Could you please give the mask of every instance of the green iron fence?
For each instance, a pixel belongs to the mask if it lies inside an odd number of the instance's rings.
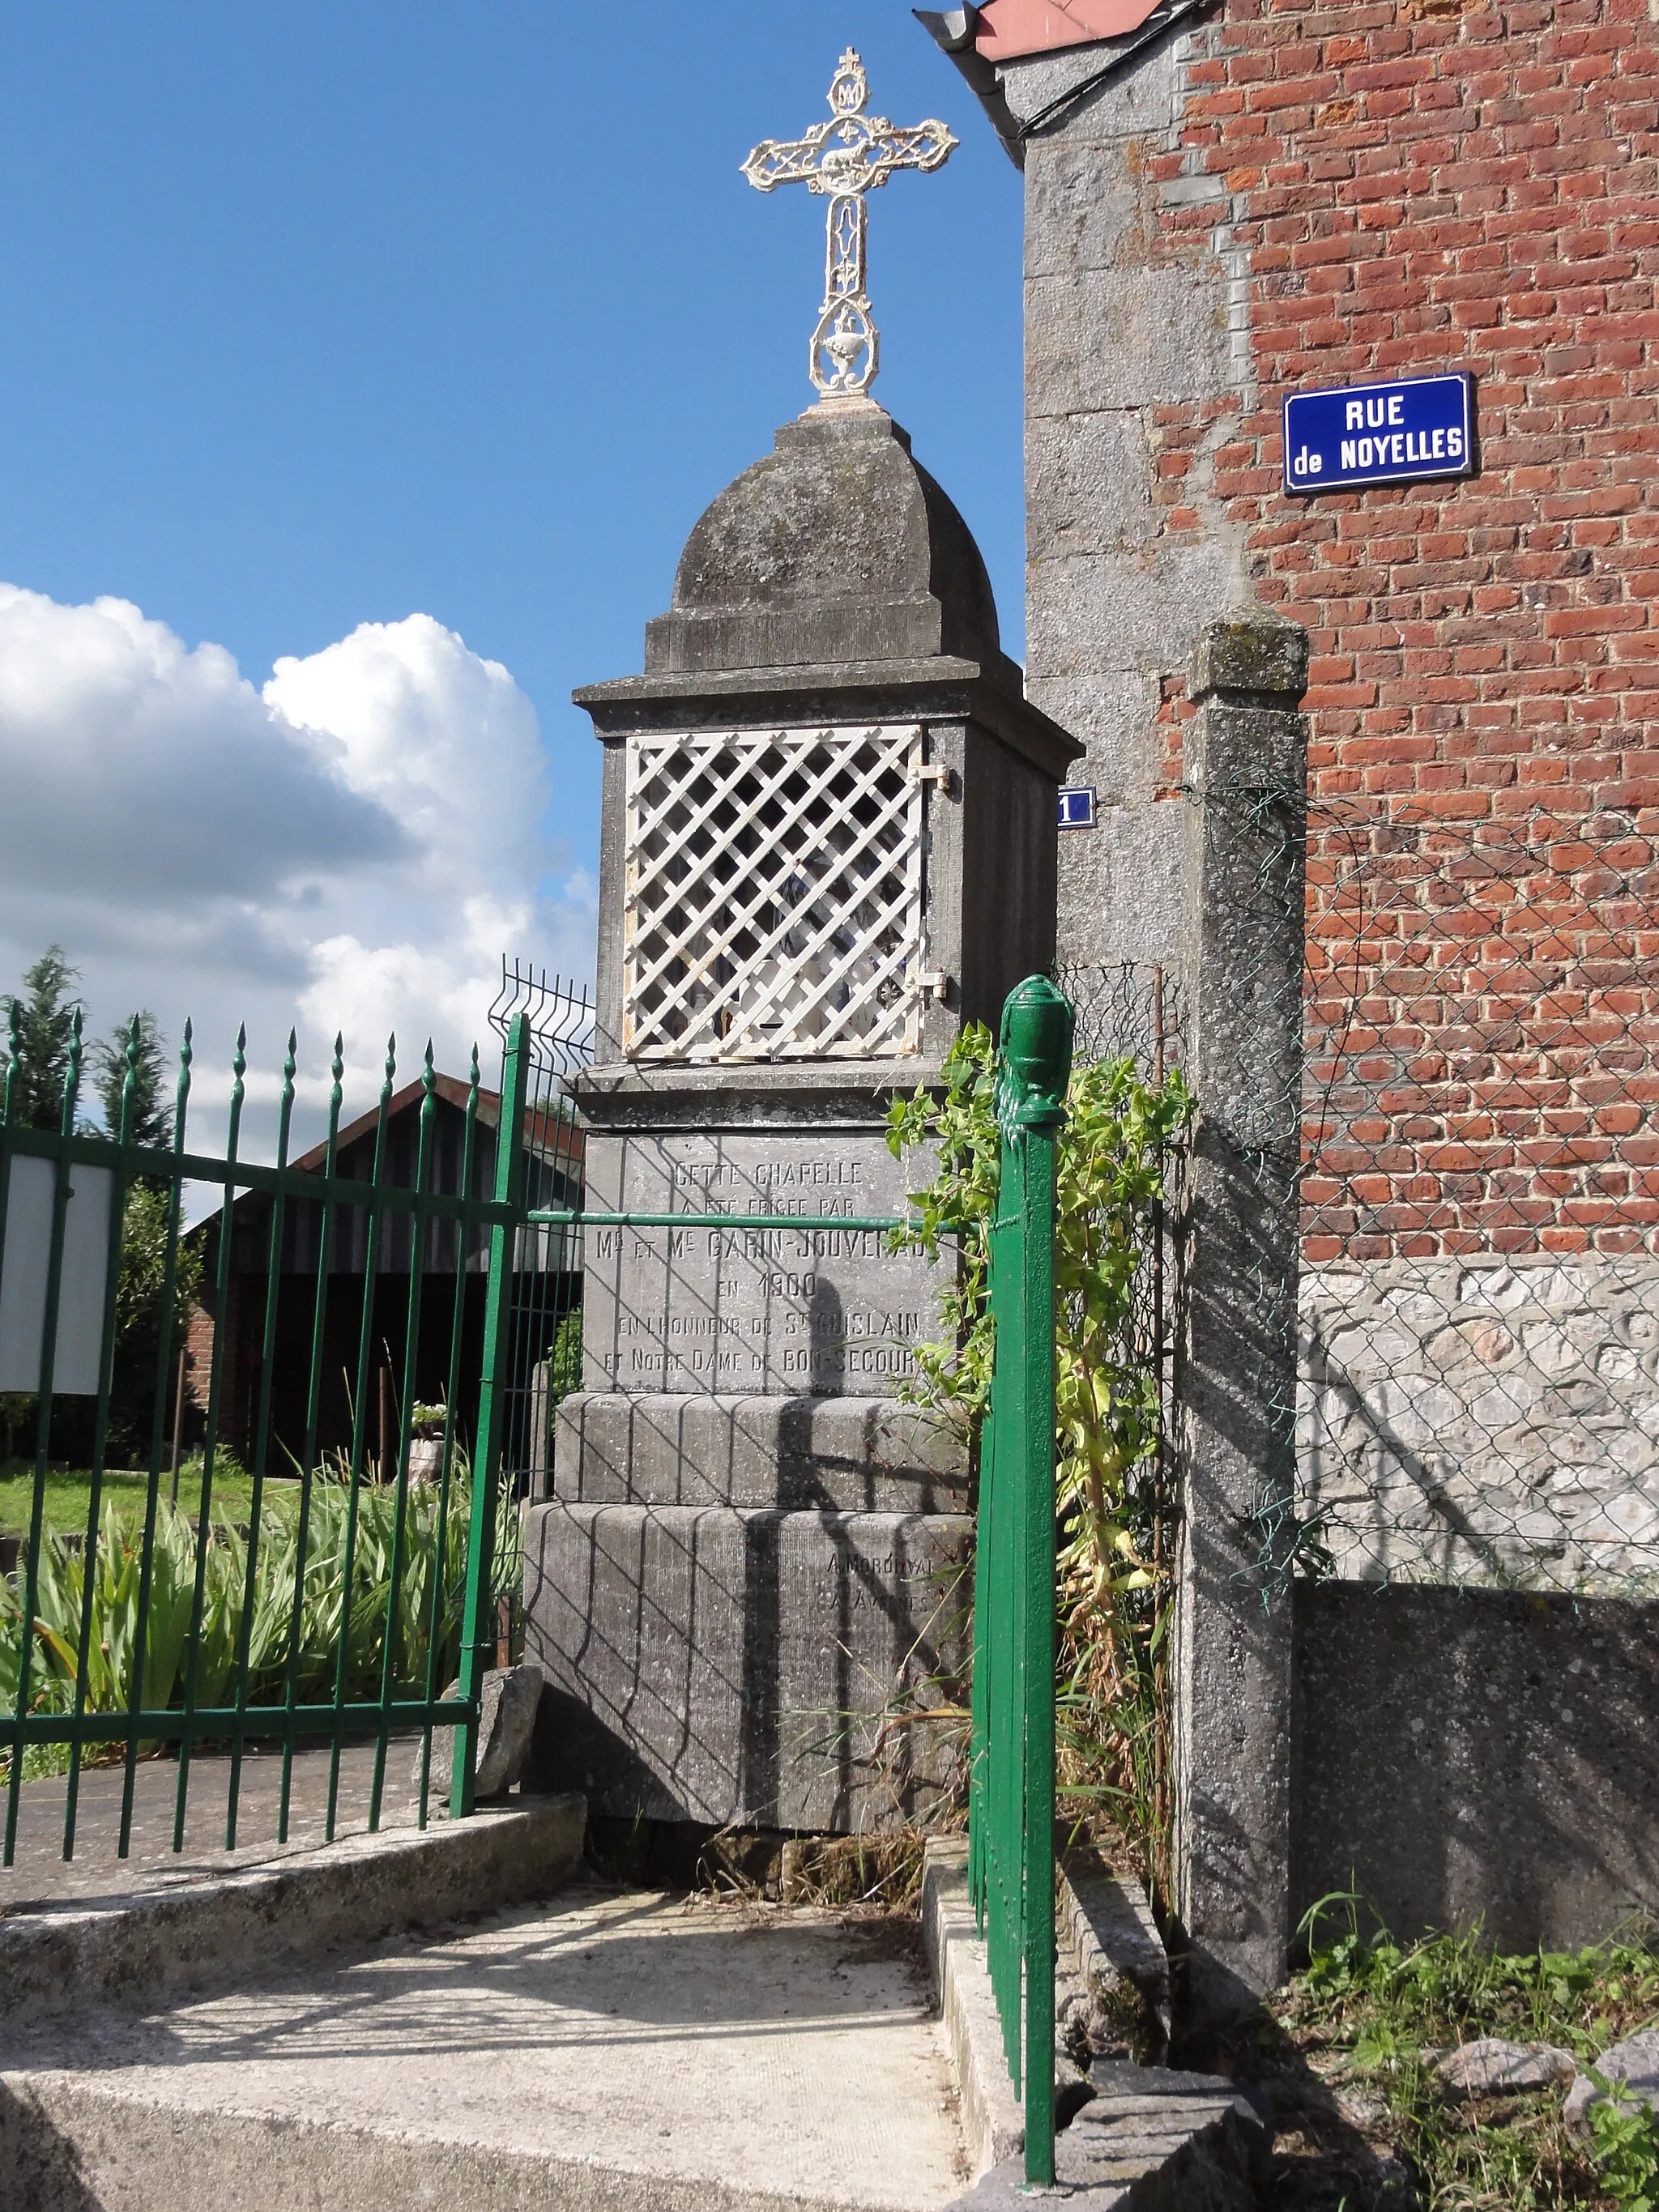
[[[1065,997],[1044,979],[1032,978],[1011,994],[1003,1012],[997,1103],[1000,1144],[1000,1192],[989,1237],[988,1295],[994,1330],[993,1384],[981,1436],[975,1578],[969,1820],[971,1890],[984,1935],[1011,2077],[1024,2105],[1027,2183],[1054,2183],[1055,1540],[1054,1304],[1055,1152],[1069,1079],[1074,1016]]]
[[[34,1450],[28,1521],[11,1577],[0,1579],[0,1751],[6,1758],[3,1864],[13,1863],[28,1752],[55,1746],[66,1766],[62,1851],[74,1855],[82,1766],[91,1750],[123,1764],[118,1851],[129,1855],[140,1753],[174,1747],[173,1849],[184,1846],[193,1754],[209,1746],[229,1753],[226,1848],[236,1846],[244,1754],[254,1745],[281,1752],[278,1839],[288,1839],[295,1749],[321,1743],[329,1752],[326,1834],[336,1832],[343,1747],[373,1741],[368,1826],[380,1826],[392,1734],[419,1731],[419,1822],[426,1824],[434,1728],[457,1729],[451,1812],[470,1813],[482,1674],[496,1646],[492,1548],[509,1373],[510,1254],[525,1203],[529,1048],[522,1019],[508,1036],[500,1102],[481,1091],[476,1052],[468,1084],[442,1099],[429,1046],[419,1081],[398,1097],[392,1048],[374,1113],[342,1131],[343,1059],[337,1039],[325,1142],[300,1162],[289,1160],[296,1073],[292,1037],[282,1084],[275,1165],[241,1160],[246,1041],[238,1038],[223,1153],[188,1148],[193,1049],[185,1029],[169,1146],[131,1142],[139,1048],[134,1023],[118,1131],[91,1133],[81,1117],[82,1049],[78,1018],[55,1127],[24,1126],[27,1063],[15,1008],[0,1120],[0,1387],[33,1400]],[[190,1521],[175,1510],[179,1423],[184,1285],[197,1264],[213,1341],[204,1380],[198,1498]],[[434,1361],[422,1304],[448,1273],[450,1310],[434,1316],[446,1388],[437,1464],[417,1480],[414,1453],[422,1346]],[[386,1285],[407,1269],[395,1428],[381,1424],[374,1461],[371,1383],[388,1341]],[[50,1530],[46,1499],[65,1443],[90,1478],[83,1526]],[[136,1317],[131,1247],[139,1194],[146,1194],[160,1237],[160,1284]],[[112,1407],[131,1402],[137,1389],[145,1435],[137,1480],[114,1460]],[[464,1334],[482,1289],[483,1338],[477,1410],[461,1405]],[[327,1390],[344,1397],[349,1430],[324,1449]],[[189,1230],[185,1193],[221,1199],[217,1218]],[[283,1429],[273,1413],[283,1385],[301,1376]],[[413,1121],[403,1173],[394,1172],[395,1136]],[[216,1480],[236,1502],[216,1514]]]
[[[124,1768],[118,1850],[128,1853],[141,1748],[177,1747],[173,1848],[183,1848],[192,1753],[207,1744],[229,1752],[226,1847],[236,1845],[240,1762],[250,1744],[281,1750],[279,1839],[287,1839],[295,1749],[320,1739],[331,1753],[326,1833],[335,1833],[343,1747],[367,1736],[375,1749],[368,1825],[379,1826],[393,1732],[419,1732],[420,1821],[425,1822],[434,1728],[458,1728],[450,1811],[469,1814],[482,1674],[498,1644],[497,1504],[547,1485],[556,1396],[580,1379],[557,1358],[561,1331],[579,1308],[581,1233],[586,1226],[896,1231],[896,1218],[585,1212],[563,1080],[582,1054],[524,991],[506,999],[502,1086],[493,1121],[474,1060],[447,1159],[430,1048],[419,1082],[413,1162],[393,1172],[399,1097],[390,1050],[375,1114],[342,1131],[343,1058],[337,1041],[325,1144],[289,1163],[296,1069],[290,1040],[272,1167],[239,1158],[246,1067],[239,1040],[223,1154],[187,1149],[193,1055],[186,1030],[170,1148],[130,1141],[136,1030],[120,1130],[111,1139],[82,1126],[78,1027],[55,1128],[22,1126],[17,1021],[0,1115],[0,1389],[15,1386],[19,1338],[38,1399],[31,1511],[12,1583],[0,1582],[0,1741],[8,1759],[3,1863],[13,1862],[27,1748],[60,1746],[68,1753],[63,1851],[75,1850],[79,1775],[88,1747],[118,1747]],[[970,1775],[970,1867],[1014,2083],[1025,2101],[1027,2178],[1053,2179],[1054,1546],[1054,1155],[1070,1063],[1073,1012],[1053,985],[1033,978],[1005,1008],[998,1100],[1002,1181],[989,1246],[995,1370],[981,1451]],[[159,1192],[166,1216],[139,1530],[116,1560],[104,1510],[120,1345],[124,1224],[131,1193]],[[177,1291],[191,1233],[206,1255],[202,1304],[214,1322],[186,1595],[161,1571],[174,1522],[167,1413],[181,1324]],[[78,1620],[58,1635],[40,1619],[44,1583],[72,1563],[45,1527],[56,1426],[66,1410],[89,1434],[90,1496],[79,1540]],[[432,1482],[417,1482],[414,1463],[422,1321],[435,1259],[452,1273],[441,1455]],[[408,1268],[396,1429],[373,1455],[378,1285]],[[344,1293],[355,1300],[348,1438],[330,1459],[323,1446],[325,1386]],[[214,1483],[237,1403],[244,1404],[250,1486],[237,1527],[214,1516]],[[257,1350],[249,1376],[232,1372],[238,1246],[261,1257]],[[302,1418],[295,1437],[283,1432],[278,1385],[293,1349],[295,1296],[304,1297]],[[118,1652],[99,1636],[95,1571],[125,1583]],[[462,1401],[469,1297],[483,1287],[477,1413]],[[221,1195],[216,1232],[185,1231],[185,1191],[194,1184]],[[164,1597],[174,1610],[167,1695],[157,1694],[158,1617]],[[348,1249],[356,1264],[343,1283],[331,1259]],[[319,1582],[333,1606],[317,1633]]]

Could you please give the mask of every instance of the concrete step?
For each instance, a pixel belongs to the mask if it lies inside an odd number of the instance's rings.
[[[8,2021],[0,2032],[0,2204],[25,2212],[392,2212],[441,2205],[489,2212],[939,2212],[968,2181],[945,2048],[912,1931],[807,1910],[717,1906],[576,1887],[547,1905],[491,1914],[465,1931],[386,1940],[362,1956],[210,1996]]]
[[[1061,1964],[1074,1977],[1082,1994],[1072,2039],[1081,2045],[1080,2058],[1122,2057],[1160,2066],[1167,2057],[1172,2027],[1172,1995],[1169,1959],[1144,1887],[1094,1863],[1081,1860],[1062,1867],[1056,1895]]]
[[[1073,2212],[1251,2212],[1265,2179],[1270,2134],[1258,2113],[1225,2080],[1097,2057],[1083,2069],[1067,2056],[1062,2029],[1056,2039],[1056,2180]],[[923,1890],[924,1938],[960,2099],[964,2139],[975,2185],[951,2212],[1030,2212],[1024,2186],[1024,2117],[1010,2081],[1000,2018],[968,1889],[966,1844],[958,1838],[936,1838],[927,1845]],[[1168,2007],[1168,1976],[1154,1925],[1124,1886],[1098,1875],[1092,1884],[1061,1878],[1059,1922],[1062,1966],[1070,1952],[1073,1975],[1057,1974],[1059,2010],[1103,1991],[1119,2008],[1125,1996],[1155,2022],[1158,1999]]]
[[[120,1868],[100,1892],[72,1887],[61,1895],[5,1901],[0,1924],[0,2017],[8,2033],[38,2017],[52,2021],[86,2006],[149,2004],[172,1990],[228,1988],[302,1964],[358,1953],[394,1931],[440,1925],[480,1909],[544,1897],[562,1888],[581,1863],[586,1819],[586,1800],[574,1796],[508,1799],[461,1822],[441,1821],[424,1831],[396,1827],[323,1846],[217,1856],[172,1872],[162,1859]]]

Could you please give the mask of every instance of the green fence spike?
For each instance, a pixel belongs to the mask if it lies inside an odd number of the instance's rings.
[[[410,1455],[424,1281],[422,1247],[428,1225],[418,1216],[410,1223],[410,1244],[401,1400],[398,1409],[392,1540],[382,1641],[380,1698],[383,1711],[393,1702],[410,1501]],[[436,1079],[432,1042],[428,1039],[424,1057],[415,1188],[417,1194],[425,1194],[430,1182],[436,1119]],[[369,1830],[379,1830],[389,1741],[389,1723],[383,1719],[377,1734],[369,1810]]]
[[[73,1135],[83,1057],[83,1016],[82,1009],[77,1006],[74,1012],[64,1089],[62,1134],[66,1138]]]
[[[459,1686],[470,1717],[454,1741],[450,1810],[455,1819],[471,1814],[482,1683],[486,1651],[493,1650],[492,1566],[496,1486],[500,1475],[509,1377],[506,1350],[511,1333],[513,1263],[518,1231],[503,1224],[491,1229],[485,1327],[485,1346],[471,1502],[466,1595],[463,1613]],[[504,1060],[496,1149],[495,1200],[521,1214],[524,1199],[525,1119],[532,1058],[532,1034],[527,1016],[520,1012],[514,1018]]]
[[[213,1339],[196,1536],[190,1632],[183,1676],[183,1705],[186,1724],[180,1736],[175,1798],[173,1848],[176,1854],[184,1850],[195,1729],[191,1717],[197,1700],[209,1550],[212,1537],[213,1480],[221,1431],[226,1352],[231,1297],[231,1268],[241,1117],[246,1098],[246,1031],[245,1024],[239,1026],[232,1063],[233,1078],[225,1156],[224,1193],[218,1240]]]
[[[122,1089],[118,1134],[118,1141],[125,1146],[131,1141],[132,1112],[136,1096],[141,1042],[140,1031],[141,1014],[136,1012],[128,1028],[125,1056],[126,1069]]]
[[[134,1632],[135,1662],[129,1705],[122,1717],[125,1751],[118,1856],[124,1859],[129,1855],[141,1733],[137,1714],[145,1703],[154,1584],[154,1563],[168,1383],[171,1373],[179,1248],[180,1242],[186,1133],[193,1054],[193,1024],[186,1018],[181,1039],[168,1192],[168,1217],[161,1302],[155,1394],[140,1566],[140,1582]],[[173,1469],[172,1487],[176,1500],[178,1473]]]
[[[383,1201],[389,1164],[388,1135],[397,1065],[395,1033],[388,1037],[378,1110],[371,1191],[365,1224],[363,1291],[360,1324],[343,1573],[343,1586],[349,1593],[354,1587],[368,1434],[368,1398],[373,1363],[375,1303],[385,1208]],[[343,1747],[343,1718],[332,1733],[325,1838],[333,1841],[337,1814],[340,1763]],[[342,1637],[336,1673],[336,1713],[343,1716],[346,1704],[350,1657],[349,1638]],[[380,1473],[384,1480],[385,1438],[381,1437]]]
[[[36,1449],[27,1559],[22,1562],[22,1621],[32,1625],[38,1618],[45,1495],[50,1468],[57,1351],[68,1208],[71,1194],[70,1142],[73,1139],[82,1050],[82,1014],[77,1006],[72,1023],[68,1062],[64,1080],[59,1142],[55,1148],[53,1189],[36,1416]],[[3,1844],[0,1846],[0,1863],[9,1867],[14,1863],[17,1823],[21,1809],[23,1767],[21,1724],[31,1706],[35,1636],[24,1633],[19,1640],[12,1755],[7,1790]]]
[[[77,1727],[84,1719],[88,1700],[103,1486],[106,1464],[128,1176],[125,1148],[112,1165],[112,1197],[105,1256],[105,1303],[101,1322],[101,1344],[87,1517],[82,1540],[82,1595],[76,1655],[73,1716]],[[123,1149],[130,1142],[142,1035],[140,1013],[136,1012],[126,1030],[125,1066],[114,1141]],[[64,1859],[72,1861],[78,1820],[82,1741],[78,1735],[71,1745],[65,1790],[63,1850]]]
[[[241,1717],[248,1704],[252,1640],[267,1472],[276,1357],[285,1218],[285,1192],[280,1187],[272,1195],[267,1267],[266,1302],[262,1341],[258,1401],[255,1418],[250,1508],[242,1586],[241,1613],[237,1632],[234,1696],[239,1719],[232,1732],[225,1849],[236,1849],[246,1728]],[[297,1034],[289,1030],[279,1106],[276,1162],[279,1171],[288,1167],[296,1071]]]

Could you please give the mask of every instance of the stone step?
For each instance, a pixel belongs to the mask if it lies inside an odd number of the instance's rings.
[[[1203,2212],[1251,2212],[1264,2181],[1271,2136],[1255,2109],[1225,2080],[1096,2057],[1084,2069],[1065,2049],[1063,2018],[1068,2002],[1092,2004],[1102,1991],[1119,2004],[1128,1992],[1145,2021],[1161,2002],[1167,2042],[1168,1967],[1149,1910],[1127,1885],[1095,1871],[1060,1881],[1056,2048],[1057,2182],[1076,2212],[1121,2212],[1169,2204]],[[923,1890],[924,1937],[961,2103],[963,2129],[975,2185],[951,2212],[1024,2212],[1024,2116],[1010,2081],[998,2010],[968,1890],[966,1844],[960,1838],[935,1838],[927,1845]]]
[[[1062,1963],[1073,1972],[1084,1996],[1074,2023],[1090,2057],[1121,2057],[1158,2066],[1167,2057],[1172,2027],[1172,1998],[1169,1959],[1144,1886],[1086,1860],[1076,1860],[1061,1868],[1057,1892],[1058,1931]],[[1062,2038],[1068,2023],[1061,2017]]]
[[[458,1823],[441,1820],[424,1831],[395,1827],[319,1847],[221,1856],[207,1867],[182,1868],[171,1884],[155,1863],[121,1867],[102,1895],[80,1893],[7,1904],[0,1924],[0,2018],[9,2033],[30,2022],[104,2004],[149,2005],[174,1990],[230,1988],[328,1956],[350,1956],[398,1930],[438,1926],[477,1910],[547,1896],[567,1882],[581,1862],[587,1810],[580,1795],[511,1799]]]
[[[940,2212],[968,2180],[941,2031],[933,2016],[919,1951],[892,1923],[858,1923],[812,1910],[757,1910],[577,1885],[548,1904],[489,1914],[461,1931],[387,1939],[359,1957],[262,1978],[257,1947],[242,1952],[242,1986],[217,1995],[104,2004],[0,2026],[0,2203],[34,2212],[388,2212],[464,2205],[476,2212]]]

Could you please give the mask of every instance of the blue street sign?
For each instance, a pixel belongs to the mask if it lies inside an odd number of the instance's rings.
[[[1285,489],[1295,495],[1471,474],[1474,468],[1474,398],[1471,378],[1461,373],[1306,392],[1285,398],[1283,413]]]
[[[1059,826],[1062,829],[1095,826],[1097,793],[1095,787],[1060,787],[1059,793]]]

